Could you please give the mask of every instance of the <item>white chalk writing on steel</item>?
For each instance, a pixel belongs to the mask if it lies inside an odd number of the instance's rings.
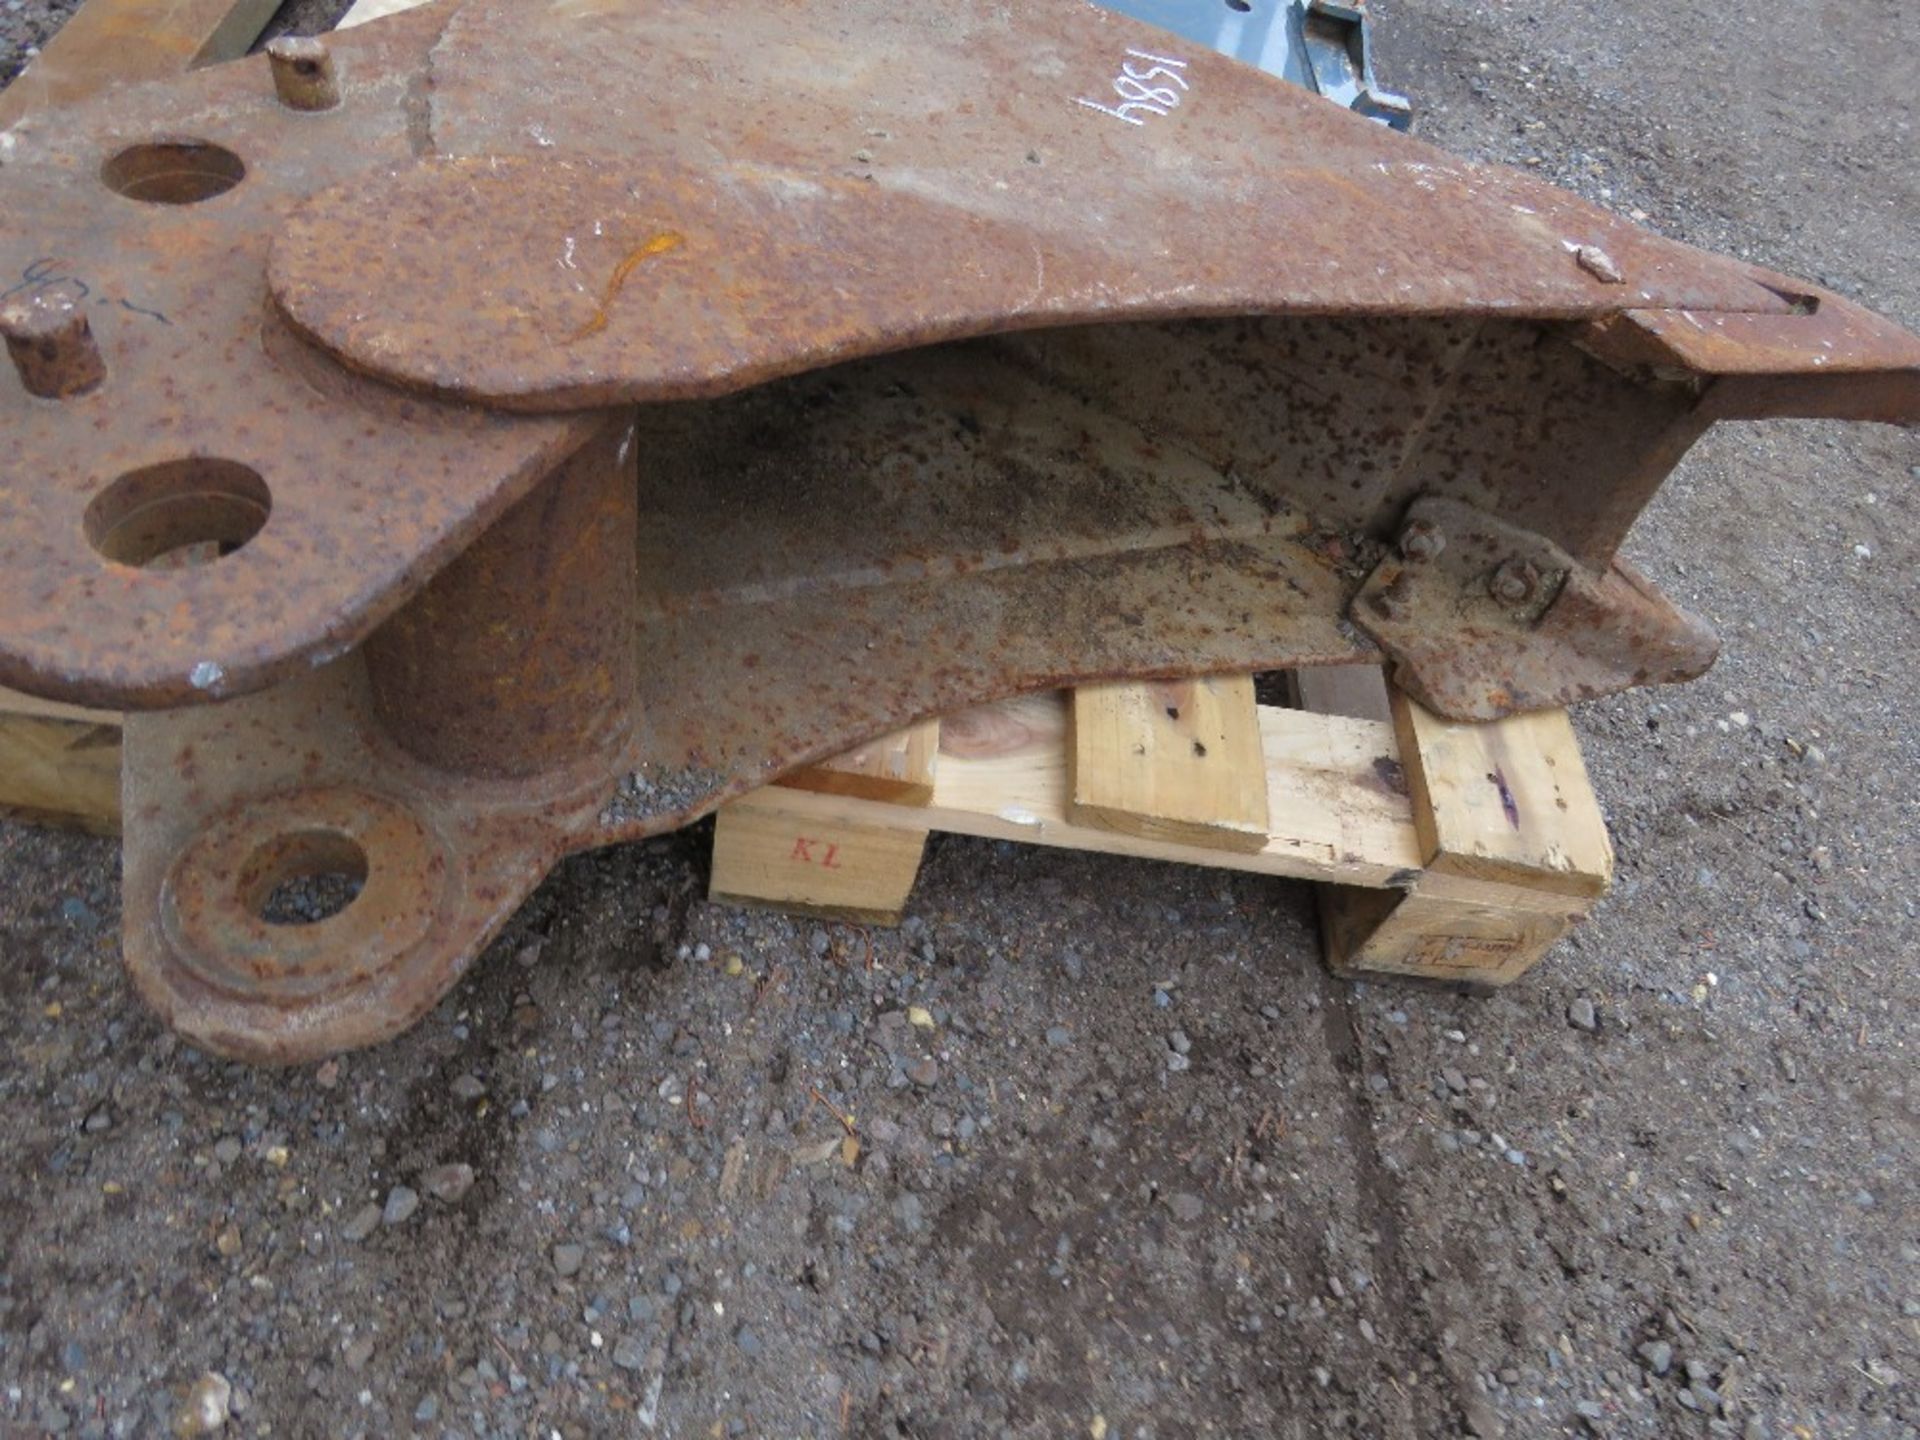
[[[1121,103],[1112,105],[1084,98],[1076,99],[1078,105],[1115,117],[1131,125],[1143,125],[1148,115],[1165,117],[1180,105],[1182,96],[1191,88],[1182,73],[1187,65],[1186,61],[1129,48],[1111,87]]]

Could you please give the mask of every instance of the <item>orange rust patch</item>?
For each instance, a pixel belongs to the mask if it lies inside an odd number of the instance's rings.
[[[667,231],[656,234],[626,255],[615,269],[609,280],[595,314],[579,329],[568,337],[567,344],[575,343],[605,328],[608,324],[610,307],[631,274],[643,261],[673,251],[685,243],[683,236],[675,232]]]

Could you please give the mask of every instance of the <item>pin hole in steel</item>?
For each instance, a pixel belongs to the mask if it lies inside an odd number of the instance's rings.
[[[341,831],[325,828],[305,828],[277,837],[260,845],[241,867],[237,879],[239,902],[247,912],[270,926],[300,926],[320,923],[346,912],[358,898],[370,874],[367,852],[355,839]]]
[[[246,166],[238,154],[213,142],[190,138],[169,138],[131,145],[116,152],[104,162],[99,173],[101,181],[117,195],[146,204],[185,205],[209,200],[230,191],[245,178]]]
[[[242,548],[264,528],[271,511],[271,492],[257,471],[236,461],[209,457],[194,457],[149,465],[122,474],[92,499],[83,518],[83,530],[91,547],[109,563],[141,570],[174,570],[209,564]]]

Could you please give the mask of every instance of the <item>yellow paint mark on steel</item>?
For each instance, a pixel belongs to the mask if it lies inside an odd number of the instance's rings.
[[[677,249],[684,244],[684,237],[676,232],[667,231],[656,234],[627,254],[613,271],[594,315],[568,338],[569,345],[603,330],[609,322],[610,307],[631,274],[642,262]]]

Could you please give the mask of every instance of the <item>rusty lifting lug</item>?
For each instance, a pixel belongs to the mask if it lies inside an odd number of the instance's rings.
[[[679,826],[784,771],[931,712],[1070,682],[1390,659],[1407,688],[1449,716],[1478,717],[1699,673],[1714,641],[1615,556],[1660,480],[1715,418],[1799,413],[1897,421],[1920,416],[1920,340],[1836,295],[1662,239],[1521,173],[1465,162],[1177,37],[1077,3],[1018,17],[984,0],[822,0],[787,6],[620,0],[567,9],[464,0],[16,124],[0,146],[0,306],[16,376],[0,380],[0,685],[125,710],[124,953],[139,989],[174,1027],[220,1054],[288,1062],[391,1037],[430,1009],[562,855]],[[299,925],[276,907],[287,882],[325,874],[359,891],[339,912]]]

